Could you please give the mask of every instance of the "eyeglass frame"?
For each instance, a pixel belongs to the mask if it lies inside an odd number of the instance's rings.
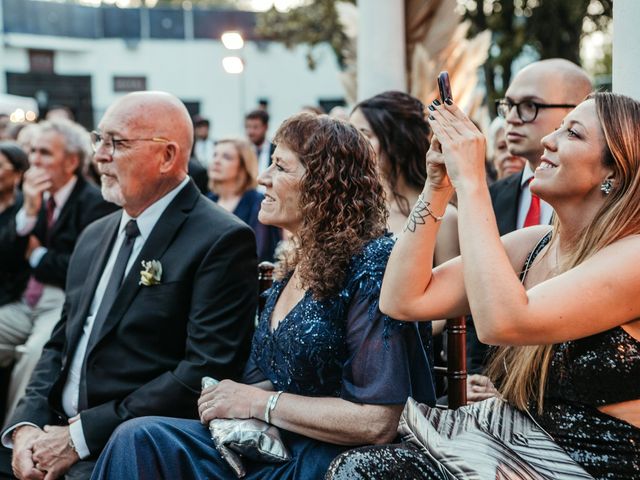
[[[149,141],[159,143],[168,143],[171,141],[163,137],[142,138],[126,139],[119,139],[111,137],[111,142],[112,146],[110,154],[112,157],[115,153],[118,144],[126,142]],[[91,144],[93,152],[97,153],[100,148],[104,145],[104,141],[103,134],[94,130],[90,132]],[[94,138],[99,138],[99,141],[94,141]]]
[[[515,105],[518,117],[522,123],[531,123],[535,121],[540,109],[563,108],[574,108],[578,105],[570,104],[545,104],[529,100],[524,100],[520,102],[514,102],[506,98],[505,98],[495,100],[496,113],[500,117],[506,119],[506,118],[511,110]],[[535,112],[533,118],[529,120],[523,120],[520,110],[520,105],[525,103],[531,103],[535,108]],[[503,116],[500,112],[500,106],[505,104],[509,108]]]

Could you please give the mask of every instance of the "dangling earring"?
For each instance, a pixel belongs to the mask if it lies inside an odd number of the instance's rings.
[[[613,183],[611,179],[605,179],[602,183],[600,187],[600,189],[605,195],[609,195],[612,192],[613,188]]]

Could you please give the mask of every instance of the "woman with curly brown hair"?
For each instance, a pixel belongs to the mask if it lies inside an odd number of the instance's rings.
[[[273,163],[259,180],[266,190],[259,216],[261,222],[286,229],[293,234],[293,248],[268,295],[254,338],[243,384],[225,380],[203,391],[197,406],[201,422],[166,418],[142,418],[125,423],[113,436],[97,466],[94,478],[125,478],[135,471],[140,478],[234,478],[233,472],[214,448],[206,425],[215,418],[262,419],[279,428],[283,441],[291,453],[291,459],[280,464],[244,459],[247,479],[322,479],[332,459],[350,446],[382,443],[394,440],[399,417],[408,395],[432,405],[434,396],[428,347],[423,346],[421,331],[425,324],[397,322],[379,311],[378,300],[384,270],[394,241],[385,232],[386,215],[383,190],[377,175],[374,155],[368,142],[352,125],[329,118],[302,113],[285,121],[276,134]]]

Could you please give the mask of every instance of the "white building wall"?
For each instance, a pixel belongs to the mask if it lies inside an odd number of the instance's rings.
[[[405,41],[405,33],[404,0],[358,0],[358,6],[359,22],[358,20],[357,59],[358,100],[360,101],[385,91],[392,90],[407,91]]]
[[[233,52],[226,50],[221,42],[209,40],[163,40],[145,39],[128,43],[120,39],[93,40],[20,34],[0,34],[0,92],[6,92],[6,72],[26,73],[29,69],[28,48],[55,50],[55,73],[62,75],[88,75],[92,77],[93,106],[96,124],[106,108],[116,99],[124,94],[113,92],[113,76],[146,76],[148,89],[169,91],[185,101],[200,101],[200,114],[213,121],[212,136],[216,138],[229,135],[242,135],[243,115],[255,107],[260,98],[268,99],[271,118],[271,135],[282,121],[305,105],[315,105],[321,99],[339,99],[345,96],[339,80],[339,71],[335,57],[328,46],[318,48],[320,58],[314,71],[308,69],[305,56],[306,48],[289,50],[279,43],[262,43],[259,49],[257,42],[247,42],[242,50]],[[235,54],[244,58],[245,71],[238,75],[227,74],[222,67],[222,57]]]
[[[613,91],[630,96],[640,101],[640,29],[638,25],[640,21],[640,0],[616,0],[613,5]]]

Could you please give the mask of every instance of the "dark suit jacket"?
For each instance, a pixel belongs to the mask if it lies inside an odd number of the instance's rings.
[[[206,169],[200,163],[195,157],[191,157],[188,164],[188,173],[202,194],[208,194],[208,174]]]
[[[517,224],[517,219],[521,189],[522,172],[519,172],[498,181],[490,186],[490,193],[494,212],[496,216],[499,232],[501,236],[516,230]]]
[[[24,291],[28,278],[32,274],[42,283],[64,288],[70,257],[80,233],[92,222],[118,209],[116,205],[104,201],[99,190],[79,176],[76,184],[64,205],[55,223],[52,231],[47,236],[46,227],[46,206],[44,202],[39,212],[37,222],[32,232],[48,250],[34,270],[24,258],[30,236],[20,236],[16,234],[15,215],[19,208],[15,208],[13,214],[6,218],[5,224],[0,231],[0,247],[2,251],[0,258],[3,262],[6,255],[12,257],[11,264],[7,263],[6,267],[12,269],[11,274],[14,282],[11,301],[17,301]]]
[[[116,205],[104,201],[98,188],[87,182],[83,177],[79,176],[77,182],[54,224],[52,231],[47,236],[46,225],[46,206],[44,202],[40,210],[37,222],[32,233],[37,237],[42,245],[47,247],[48,251],[42,258],[38,265],[31,273],[42,283],[64,288],[70,258],[79,236],[84,229],[92,222],[118,209]],[[22,237],[25,249],[28,241],[28,237]]]
[[[29,276],[30,267],[24,255],[24,247],[23,242],[18,240],[17,234],[15,228],[15,217],[22,205],[22,196],[19,191],[13,204],[4,211],[0,213],[0,306],[19,300],[27,284]]]
[[[238,378],[248,355],[257,302],[256,248],[253,233],[249,227],[208,200],[191,183],[181,190],[161,216],[128,274],[92,348],[88,348],[85,358],[87,408],[81,411],[82,427],[89,449],[93,455],[99,454],[114,429],[121,423],[133,417],[152,415],[196,418],[201,377]],[[9,424],[27,421],[38,425],[66,423],[61,403],[61,394],[71,361],[81,335],[96,287],[112,248],[121,216],[119,211],[94,223],[83,232],[71,259],[63,314],[42,354],[26,392]],[[141,260],[159,260],[163,270],[160,284],[152,286],[139,285]]]

